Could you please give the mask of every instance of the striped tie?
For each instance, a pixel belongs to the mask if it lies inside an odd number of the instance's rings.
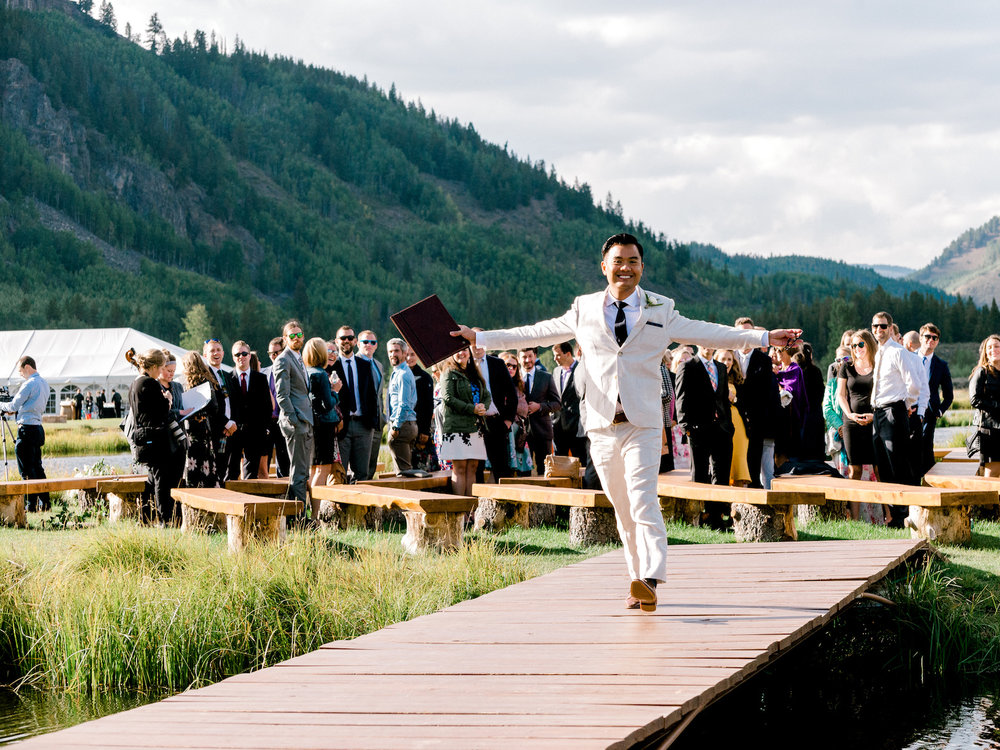
[[[614,326],[616,340],[619,346],[623,345],[627,338],[628,334],[624,309],[626,305],[626,301],[619,301],[615,303],[618,308]]]

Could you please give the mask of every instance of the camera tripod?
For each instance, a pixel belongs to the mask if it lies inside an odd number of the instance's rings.
[[[6,413],[0,412],[0,422],[3,422],[0,426],[0,441],[3,445],[4,481],[9,481],[9,462],[6,437],[9,435],[11,444],[14,445],[16,441]]]

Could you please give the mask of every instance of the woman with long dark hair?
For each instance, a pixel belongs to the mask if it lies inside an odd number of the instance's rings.
[[[219,487],[220,483],[212,437],[212,422],[224,414],[224,403],[220,388],[213,375],[201,355],[196,352],[190,352],[182,358],[187,391],[207,382],[211,384],[209,392],[209,402],[205,407],[188,417],[186,421],[190,443],[184,470],[184,478],[187,487],[198,488]]]
[[[867,329],[859,329],[851,337],[851,362],[842,364],[838,378],[837,400],[844,418],[843,440],[848,462],[848,476],[852,479],[861,479],[865,464],[875,466],[873,435],[874,414],[870,398],[873,386],[874,362],[877,346],[875,339]]]
[[[169,491],[176,485],[172,481],[173,452],[172,441],[168,427],[172,398],[169,390],[165,391],[157,379],[166,360],[161,349],[151,349],[141,355],[130,348],[125,355],[127,361],[139,370],[139,375],[129,387],[128,400],[134,423],[132,437],[138,462],[145,465],[148,469],[147,494],[152,494],[159,517],[161,526],[171,523],[174,515],[174,502]]]
[[[490,394],[466,347],[443,362],[443,389],[442,458],[452,461],[452,477],[453,493],[460,495],[468,495],[474,482],[478,461],[487,459],[482,432],[482,420],[491,402]]]
[[[992,334],[981,343],[977,367],[972,372],[969,385],[970,403],[975,412],[973,418],[973,427],[978,434],[977,438],[978,444],[970,452],[970,457],[978,453],[984,475],[992,477],[1000,476],[1000,336]]]

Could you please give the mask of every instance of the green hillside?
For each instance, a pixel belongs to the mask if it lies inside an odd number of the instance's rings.
[[[950,338],[971,339],[1000,328],[1000,315],[912,286],[872,289],[851,279],[786,270],[766,274],[730,272],[641,224],[625,221],[620,206],[596,206],[587,184],[569,184],[543,162],[530,162],[480,138],[473,126],[404,100],[364,79],[250,51],[238,43],[226,54],[202,31],[146,50],[60,0],[34,0],[49,10],[0,9],[0,328],[131,326],[170,340],[179,340],[185,313],[197,302],[207,306],[214,333],[227,340],[243,337],[261,349],[288,315],[302,318],[308,335],[331,336],[341,322],[389,335],[388,314],[436,291],[460,321],[486,326],[516,324],[562,312],[575,294],[599,288],[598,251],[604,238],[622,229],[639,235],[646,246],[646,287],[674,296],[684,312],[725,322],[748,313],[764,325],[801,325],[821,352],[844,326],[865,324],[874,309],[891,309],[906,329],[932,318]]]
[[[1000,296],[1000,216],[995,216],[981,226],[966,231],[948,246],[934,261],[907,278],[911,281],[929,281],[953,293],[963,294],[984,305],[994,303]]]

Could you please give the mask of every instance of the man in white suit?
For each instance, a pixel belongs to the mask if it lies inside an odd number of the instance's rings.
[[[575,375],[583,383],[586,431],[591,442],[591,458],[615,511],[631,583],[626,605],[629,609],[656,610],[656,584],[665,580],[667,539],[657,494],[657,483],[662,433],[660,361],[669,344],[674,340],[736,350],[749,341],[755,346],[786,346],[798,340],[801,330],[783,329],[765,332],[738,329],[685,318],[677,313],[672,299],[643,290],[638,286],[643,270],[643,246],[630,234],[616,234],[606,241],[602,249],[601,269],[608,282],[607,290],[575,298],[569,311],[561,317],[512,329],[477,332],[465,326],[452,333],[486,349],[509,349],[531,345],[550,346],[574,337],[582,349],[581,365]]]

